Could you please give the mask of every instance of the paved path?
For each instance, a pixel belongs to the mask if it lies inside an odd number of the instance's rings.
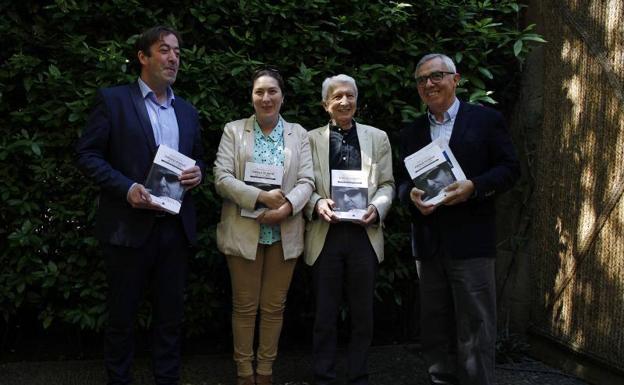
[[[102,361],[50,361],[48,362],[21,362],[0,364],[0,385],[105,385]],[[416,346],[405,345],[373,347],[370,358],[371,385],[427,385],[422,361]],[[562,373],[537,361],[529,361],[518,364],[498,365],[496,374],[498,385],[589,385],[580,380]],[[230,385],[234,383],[234,365],[229,355],[196,355],[184,357],[183,376],[181,385]],[[312,385],[310,374],[310,366],[311,358],[309,352],[281,352],[275,365],[274,370],[276,385]],[[148,359],[137,360],[135,373],[136,385],[153,385]],[[338,367],[340,378],[344,379],[344,368],[341,361]],[[341,357],[345,354],[340,352]]]

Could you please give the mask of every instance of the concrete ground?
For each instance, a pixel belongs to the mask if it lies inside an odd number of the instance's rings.
[[[102,360],[62,361],[0,363],[0,385],[105,385],[105,377]],[[424,364],[416,346],[412,345],[393,345],[372,347],[370,358],[370,382],[374,385],[428,385],[424,373]],[[497,366],[496,375],[498,385],[587,385],[587,383],[547,366],[541,362],[528,359],[524,362]],[[229,355],[193,355],[184,357],[181,385],[229,385],[235,383],[234,365]],[[275,385],[312,385],[310,373],[311,359],[309,352],[288,352],[282,351],[274,367]],[[153,384],[148,359],[144,358],[136,361],[134,374],[137,385]],[[338,369],[340,384],[345,384],[343,362],[339,361]],[[340,352],[340,357],[344,357],[344,352]]]

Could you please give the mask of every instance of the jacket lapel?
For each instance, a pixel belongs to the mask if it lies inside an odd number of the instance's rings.
[[[294,142],[293,132],[292,128],[293,124],[287,122],[282,119],[284,125],[283,129],[284,129],[283,135],[284,139],[284,156],[283,181],[284,182],[286,174],[289,169],[291,160],[292,159],[292,155],[295,150],[294,145],[295,147],[295,140]]]
[[[430,123],[427,114],[426,114],[418,118],[422,120],[420,120],[419,124],[414,125],[413,129],[414,131],[414,135],[416,135],[418,148],[417,147],[416,151],[432,142],[431,137]]]
[[[466,110],[465,103],[460,101],[460,104],[453,127],[452,135],[449,142],[449,146],[453,152],[455,147],[461,141],[467,129],[467,119],[465,119]]]
[[[142,96],[138,83],[130,84],[130,90],[131,98],[138,116],[138,119],[140,123],[147,140],[152,156],[156,153],[156,146],[153,129],[145,106],[145,102]]]
[[[177,107],[177,103],[174,99],[173,106],[175,113],[178,126],[178,151],[186,155],[190,155],[192,148],[191,144],[193,139],[190,133],[187,120],[185,115],[183,115],[180,107]]]
[[[372,162],[372,146],[371,137],[366,126],[356,123],[356,127],[358,140],[360,145],[361,155],[361,169],[368,180],[370,178],[370,174]]]
[[[236,151],[239,157],[238,161],[239,167],[237,178],[244,179],[244,172],[247,161],[253,161],[254,137],[253,126],[255,119],[253,115],[245,120],[240,135],[239,142],[241,146],[240,150]]]
[[[316,153],[320,168],[321,176],[321,180],[315,182],[319,183],[319,189],[324,197],[330,197],[330,179],[329,156],[329,125],[327,125],[316,132],[321,137],[316,142]]]

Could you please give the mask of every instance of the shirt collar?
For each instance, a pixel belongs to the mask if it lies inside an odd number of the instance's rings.
[[[329,121],[329,127],[331,131],[337,132],[343,135],[346,135],[351,132],[356,130],[356,124],[355,120],[352,119],[352,123],[351,128],[347,131],[343,129],[339,126],[332,123],[332,120]]]
[[[255,132],[274,142],[278,142],[283,136],[283,122],[281,116],[280,116],[276,125],[268,136],[264,135],[257,121],[257,120],[254,119],[254,130]]]
[[[141,91],[143,98],[148,98],[156,104],[160,105],[157,100],[155,94],[151,88],[139,77],[138,80],[139,87]],[[166,107],[173,105],[175,98],[172,88],[169,85],[167,88],[167,100],[165,104]]]
[[[454,101],[447,111],[444,112],[443,117],[443,122],[438,122],[435,118],[434,114],[429,111],[427,113],[429,120],[431,124],[439,125],[443,125],[449,122],[454,120],[457,114],[459,109],[460,103],[457,97],[455,97]]]

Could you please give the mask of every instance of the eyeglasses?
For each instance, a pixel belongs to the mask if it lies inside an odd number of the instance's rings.
[[[438,83],[445,77],[443,76],[449,74],[453,75],[456,73],[452,72],[440,71],[436,71],[434,72],[433,72],[428,75],[416,77],[416,81],[418,86],[424,86],[427,82],[427,80],[431,80],[432,83]]]

